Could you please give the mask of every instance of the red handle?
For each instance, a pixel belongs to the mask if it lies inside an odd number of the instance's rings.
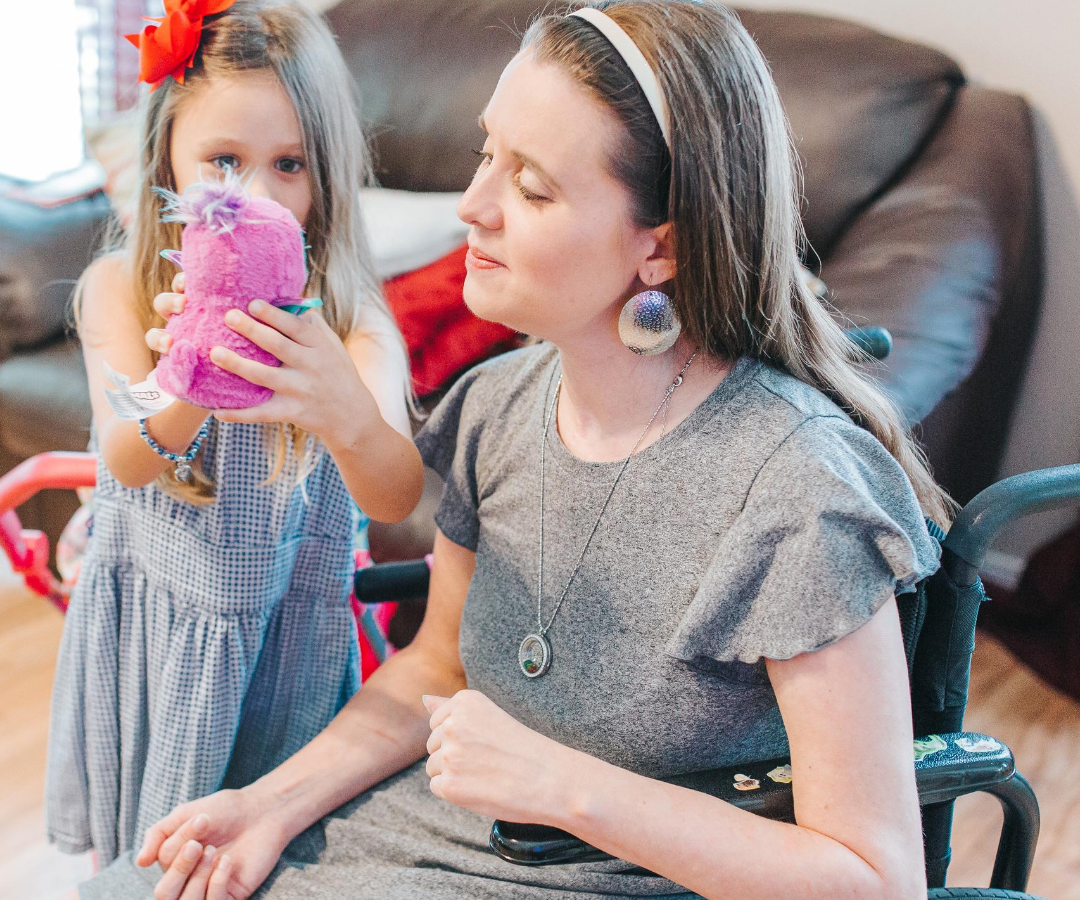
[[[27,459],[0,478],[0,545],[10,560],[15,572],[23,575],[28,587],[49,599],[61,609],[66,608],[66,595],[48,567],[49,549],[47,537],[39,531],[23,529],[14,509],[43,489],[71,489],[94,486],[96,482],[96,455],[88,453],[48,452]]]

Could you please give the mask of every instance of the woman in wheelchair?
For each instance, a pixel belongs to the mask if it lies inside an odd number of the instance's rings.
[[[472,311],[543,340],[479,366],[458,381],[417,438],[427,463],[445,477],[426,617],[414,642],[383,665],[319,737],[259,782],[185,804],[149,830],[137,857],[123,857],[80,889],[84,898],[514,898],[686,896],[737,898],[926,898],[906,667],[895,599],[938,566],[923,515],[946,527],[951,510],[892,406],[861,373],[841,329],[798,277],[801,246],[796,163],[777,92],[758,48],[731,12],[710,0],[615,0],[583,14],[543,16],[530,27],[481,116],[487,137],[459,212],[471,226],[465,298]],[[660,778],[790,752],[796,823],[775,822]],[[487,849],[491,818],[561,827],[617,859],[540,868],[510,866]]]

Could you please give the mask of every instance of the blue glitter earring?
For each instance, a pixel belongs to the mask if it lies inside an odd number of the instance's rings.
[[[681,327],[671,298],[662,291],[650,289],[632,296],[624,306],[620,314],[618,328],[620,338],[626,347],[636,354],[649,356],[663,353],[674,345],[681,332]]]

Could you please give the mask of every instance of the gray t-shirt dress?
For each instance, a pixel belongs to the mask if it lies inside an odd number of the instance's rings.
[[[631,460],[549,633],[554,659],[544,676],[528,680],[518,666],[518,646],[535,627],[541,433],[560,365],[556,348],[540,344],[499,357],[468,372],[444,399],[417,439],[426,462],[447,479],[436,523],[448,538],[478,554],[460,631],[460,651],[468,682],[526,725],[557,740],[647,776],[662,776],[784,754],[787,738],[763,662],[818,649],[861,627],[886,600],[936,570],[938,556],[907,478],[885,449],[820,392],[760,362],[745,357],[690,416]],[[362,900],[654,897],[687,895],[678,885],[619,861],[539,868],[518,867],[496,858],[486,846],[491,821],[432,796],[421,762],[350,801],[297,839],[256,897]],[[621,462],[586,463],[569,453],[553,427],[548,437],[545,508],[544,621],[572,571]],[[82,888],[84,897],[148,898],[156,872],[138,874],[122,861]]]

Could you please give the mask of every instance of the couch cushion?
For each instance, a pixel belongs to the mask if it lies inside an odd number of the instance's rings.
[[[67,318],[73,285],[90,260],[109,213],[108,201],[103,194],[48,208],[0,197],[0,360],[15,349],[35,345],[60,335]]]
[[[50,450],[85,450],[89,439],[90,408],[87,381],[81,353],[75,343],[63,339],[31,352],[14,355],[0,364],[0,443],[9,454],[19,459]]]
[[[789,116],[806,175],[804,219],[814,248],[824,256],[854,216],[898,176],[932,133],[964,78],[956,64],[940,52],[844,21],[805,14],[747,11],[739,13],[771,64]],[[469,151],[484,141],[476,120],[539,3],[534,0],[482,0],[468,5],[452,0],[409,3],[398,0],[344,0],[326,14],[361,89],[364,119],[372,127],[380,181],[389,187],[429,191],[461,190],[469,183],[476,164]]]

